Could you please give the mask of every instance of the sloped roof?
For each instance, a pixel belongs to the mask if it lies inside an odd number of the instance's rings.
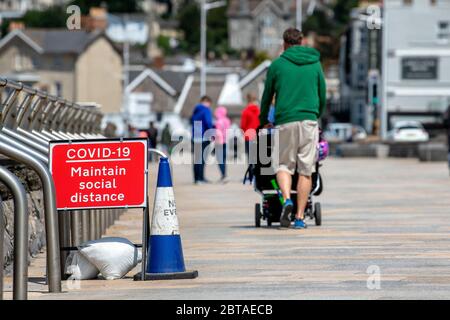
[[[152,76],[157,75],[163,80],[179,94],[180,94],[183,88],[187,78],[189,74],[178,72],[163,70],[152,69],[153,73]],[[140,76],[146,68],[139,71],[130,71],[129,76],[130,83]],[[145,78],[140,79],[144,80]]]
[[[227,14],[232,17],[239,16],[243,16],[251,14],[255,11],[262,2],[267,0],[230,0],[230,2]],[[295,14],[296,8],[296,0],[290,0],[290,3],[288,3],[288,10],[286,10],[285,3],[289,0],[269,0],[269,2],[277,8],[286,15],[290,15]],[[305,15],[309,7],[312,0],[307,0],[302,2],[302,10]],[[317,0],[316,5],[320,7],[324,1],[322,0]]]
[[[98,38],[105,35],[101,32],[96,31],[91,33],[84,31],[73,31],[62,29],[27,29],[20,31],[40,47],[43,49],[43,53],[58,54],[70,53],[77,54],[81,53],[94,41]]]
[[[231,0],[229,6],[228,11],[228,15],[235,16],[233,15],[248,14],[252,12],[261,4],[262,0]],[[284,11],[284,6],[283,2],[287,1],[285,0],[271,0],[272,3],[276,6],[282,11]],[[295,9],[295,2],[297,1],[292,1],[291,7],[293,7],[290,9]],[[250,12],[246,12],[242,10],[244,9],[249,11]]]
[[[180,93],[176,89],[163,78],[158,74],[150,68],[145,68],[141,73],[136,76],[135,72],[131,75],[134,79],[130,83],[125,89],[126,92],[133,92],[145,79],[149,78],[153,80],[157,85],[169,95],[173,97],[177,96]]]

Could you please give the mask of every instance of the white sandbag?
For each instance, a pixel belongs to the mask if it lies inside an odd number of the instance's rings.
[[[75,280],[85,280],[94,279],[98,277],[99,271],[97,267],[89,261],[79,252],[71,252],[69,256],[67,257],[66,262],[66,268],[65,270],[66,274],[70,275],[70,279]]]
[[[126,275],[130,271],[139,263],[142,258],[141,252],[126,238],[109,237],[87,242],[83,244],[79,247],[79,250],[83,256],[98,268],[103,278],[110,280],[119,279]]]

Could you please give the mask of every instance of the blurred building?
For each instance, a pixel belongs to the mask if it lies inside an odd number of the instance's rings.
[[[64,5],[71,0],[0,0],[0,12],[8,11],[25,12],[28,10],[39,10],[44,9],[51,6],[58,5]]]
[[[120,111],[122,103],[122,62],[120,54],[114,47],[109,38],[102,32],[71,31],[63,29],[26,29],[12,31],[0,41],[0,74],[8,79],[22,82],[47,91],[51,94],[61,96],[69,100],[81,102],[85,101],[89,102],[94,101],[102,106],[102,111],[106,113]]]
[[[384,84],[385,117],[388,130],[393,123],[400,119],[415,119],[427,124],[441,122],[441,115],[450,103],[450,0],[391,0],[385,2],[385,35],[383,57],[385,59],[383,84]]]
[[[381,30],[376,27],[368,27],[367,14],[367,7],[360,7],[352,10],[351,15],[351,21],[346,32],[341,39],[340,59],[339,63],[340,103],[333,104],[331,111],[332,116],[336,122],[350,122],[354,124],[359,125],[366,129],[369,133],[373,133],[376,126],[379,110],[378,89],[380,82],[381,58],[381,47],[382,39]]]
[[[291,26],[295,26],[295,1],[287,0],[282,1],[280,0],[263,1],[255,0],[231,0],[229,5],[228,16],[229,44],[231,48],[238,50],[246,50],[253,49],[257,51],[266,51],[272,56],[276,56],[281,48],[281,36],[284,30]]]
[[[231,48],[238,50],[249,50],[264,51],[273,57],[277,56],[280,52],[282,48],[282,34],[287,28],[296,26],[296,0],[230,0],[227,14],[228,16],[228,22],[229,44]],[[321,8],[325,3],[329,3],[332,0],[302,0],[302,12],[304,17],[311,15],[316,7]]]
[[[64,5],[71,0],[0,0],[0,23],[1,25],[4,19],[15,19],[20,18],[24,15],[26,11],[31,10],[41,10],[54,5]],[[0,33],[0,37],[2,36]]]

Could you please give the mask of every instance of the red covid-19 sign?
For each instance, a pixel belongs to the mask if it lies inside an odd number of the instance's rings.
[[[128,139],[118,140],[97,140],[61,141],[50,142],[49,163],[56,190],[56,202],[58,210],[92,209],[130,207],[142,208],[147,206],[147,139]]]

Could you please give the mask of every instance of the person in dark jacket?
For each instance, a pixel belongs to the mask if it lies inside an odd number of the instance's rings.
[[[158,131],[156,127],[155,126],[153,121],[152,121],[150,122],[149,123],[149,127],[145,132],[147,136],[149,144],[149,149],[153,148],[156,149],[157,147],[157,143]],[[151,153],[149,153],[149,160],[151,163],[154,159],[153,154]]]
[[[450,169],[450,105],[449,105],[444,115],[445,127],[447,128],[448,154],[448,161],[449,171]]]
[[[210,142],[208,138],[205,134],[207,130],[213,129],[213,119],[211,109],[212,99],[207,96],[201,97],[201,99],[199,104],[195,107],[191,117],[192,133],[193,166],[194,174],[194,183],[199,184],[208,183],[204,176],[204,166],[205,164],[204,153]]]
[[[147,135],[149,140],[150,146],[150,148],[155,148],[157,147],[157,143],[158,131],[156,127],[155,126],[153,121],[152,120],[149,124],[149,128],[147,130]]]
[[[172,139],[170,125],[171,124],[167,123],[164,128],[161,135],[161,141],[160,141],[168,155],[170,155],[172,151]]]

